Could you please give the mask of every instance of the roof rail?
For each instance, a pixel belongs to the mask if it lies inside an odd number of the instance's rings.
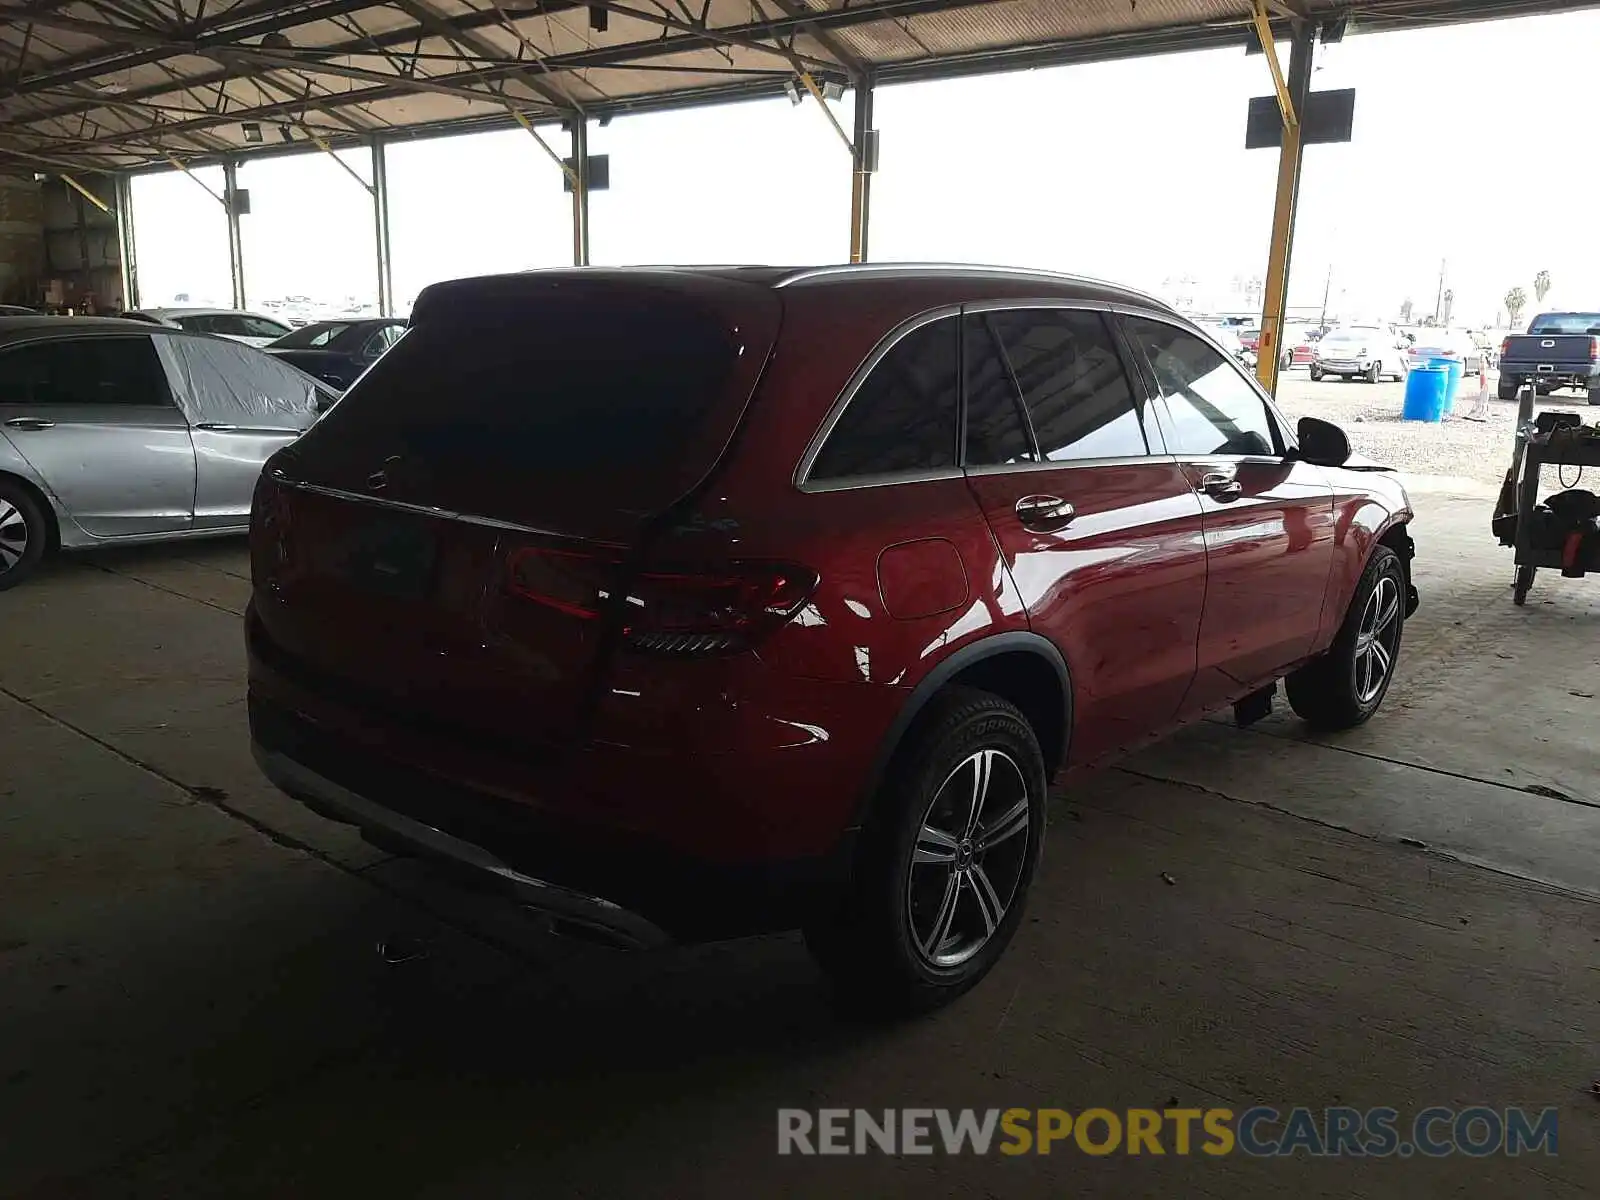
[[[1170,307],[1167,302],[1147,292],[1118,283],[1093,277],[1033,268],[964,263],[934,262],[885,262],[875,263],[836,264],[798,269],[773,285],[780,288],[821,278],[854,275],[882,275],[940,273],[965,273],[1007,277],[1047,279],[1052,281],[1105,287],[1149,300],[1163,307]]]

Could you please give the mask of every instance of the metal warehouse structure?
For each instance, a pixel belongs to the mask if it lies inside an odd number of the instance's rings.
[[[1277,93],[1283,124],[1278,191],[1264,308],[1263,380],[1272,386],[1302,151],[1298,115],[1305,110],[1315,37],[1342,36],[1346,25],[1364,31],[1589,7],[1593,0],[1172,0],[540,0],[6,0],[0,52],[10,84],[0,84],[0,171],[57,174],[101,204],[74,176],[91,170],[116,176],[125,296],[136,300],[127,173],[221,163],[236,303],[244,305],[235,168],[243,156],[370,147],[374,223],[381,309],[392,311],[384,146],[407,136],[521,124],[566,173],[572,193],[573,261],[588,262],[589,122],[624,114],[784,94],[818,99],[855,89],[854,129],[838,128],[853,178],[849,231],[852,260],[865,260],[876,144],[872,89],[890,83],[1252,43],[1266,50],[1263,83]],[[1287,72],[1278,64],[1275,43],[1294,46]]]

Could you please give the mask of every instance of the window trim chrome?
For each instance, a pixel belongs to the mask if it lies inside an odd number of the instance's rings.
[[[792,475],[793,484],[803,492],[840,490],[854,486],[877,486],[882,483],[921,481],[900,479],[904,475],[925,476],[947,470],[937,467],[927,472],[898,472],[855,475],[812,483],[809,478],[815,460],[843,414],[878,364],[907,336],[925,326],[950,317],[960,317],[960,304],[951,304],[924,311],[901,322],[882,337],[854,371],[809,442]],[[956,477],[960,477],[960,467],[947,469]]]
[[[1100,469],[1124,466],[1159,465],[1172,466],[1177,460],[1170,454],[1152,452],[1142,455],[1118,456],[1100,456],[1089,458],[1062,460],[1048,460],[1019,463],[992,464],[965,468],[965,474],[970,477],[994,476],[1046,471],[1056,472],[1077,469]]]
[[[885,334],[854,372],[810,441],[791,478],[797,489],[807,494],[955,479],[970,475],[999,474],[1089,466],[1131,465],[1209,459],[1232,461],[1254,458],[1270,462],[1284,462],[1298,445],[1283,415],[1259,381],[1242,368],[1201,326],[1161,306],[1153,298],[1146,304],[1062,296],[994,297],[940,306],[908,318]],[[1134,317],[1157,321],[1200,339],[1253,388],[1263,403],[1285,452],[1282,457],[1242,456],[1183,456],[1166,444],[1170,413],[1158,383],[1136,370],[1138,363],[1121,362],[1136,403],[1148,448],[1146,455],[1072,460],[1041,459],[1031,462],[854,475],[812,482],[809,474],[822,448],[869,375],[903,338],[920,328],[941,319],[981,313],[1049,309],[1095,312],[1109,318]],[[851,270],[844,266],[803,272],[783,280],[784,284]],[[1071,278],[1018,270],[1014,277]],[[958,406],[965,407],[965,378],[959,382]],[[1128,338],[1119,324],[1108,331],[1115,337]],[[964,456],[964,445],[957,445],[959,463]],[[906,264],[884,264],[887,271]],[[1120,362],[1123,348],[1114,344]]]
[[[1178,315],[1133,305],[1111,304],[1110,311],[1119,315],[1153,320],[1194,336],[1217,351],[1225,363],[1247,382],[1264,404],[1271,423],[1282,445],[1282,454],[1265,460],[1281,462],[1290,459],[1292,450],[1298,450],[1298,443],[1273,397],[1261,384],[1258,378],[1247,371],[1214,339],[1199,325]],[[1201,458],[1222,458],[1231,461],[1264,456],[1248,456],[1184,455],[1174,449],[1174,455],[1186,462]],[[1171,416],[1164,394],[1152,376],[1154,391],[1150,401],[1159,403],[1162,412]],[[1162,432],[1165,441],[1166,422],[1162,422]]]

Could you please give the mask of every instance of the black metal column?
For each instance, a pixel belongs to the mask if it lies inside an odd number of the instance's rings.
[[[872,126],[874,88],[871,76],[864,74],[855,84],[855,105],[852,144],[852,182],[850,248],[850,262],[867,262],[870,219],[871,178],[876,168],[876,133]]]
[[[571,122],[572,169],[576,177],[572,182],[573,213],[572,217],[574,266],[589,266],[590,245],[589,232],[589,160],[587,138],[587,118],[581,115],[574,115]]]
[[[224,205],[227,219],[230,263],[234,308],[241,309],[246,307],[244,270],[237,181],[237,161],[230,158],[224,161]]]
[[[394,315],[393,279],[392,274],[385,143],[380,137],[374,137],[371,142],[372,184],[371,191],[374,209],[374,228],[376,243],[376,261],[378,280],[378,306],[380,314],[387,317]]]

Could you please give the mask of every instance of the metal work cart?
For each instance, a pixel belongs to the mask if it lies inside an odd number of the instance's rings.
[[[1575,424],[1542,432],[1533,419],[1535,388],[1530,382],[1520,390],[1513,455],[1491,525],[1501,544],[1515,547],[1514,604],[1524,605],[1538,568],[1564,569],[1562,546],[1541,535],[1547,531],[1536,518],[1543,466],[1574,467],[1581,468],[1600,468],[1600,428]],[[1600,572],[1600,540],[1588,540],[1576,565],[1583,571]]]

